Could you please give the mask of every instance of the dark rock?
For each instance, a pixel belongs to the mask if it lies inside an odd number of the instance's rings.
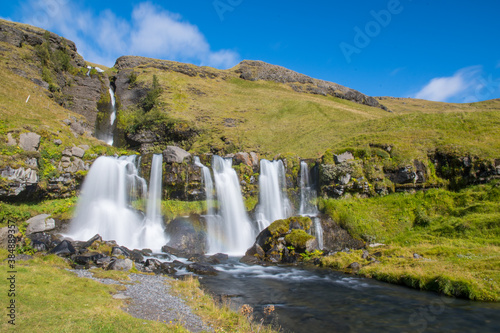
[[[107,256],[103,256],[105,257],[100,258],[95,261],[95,264],[100,267],[107,269],[107,268],[111,262],[111,257]]]
[[[230,258],[229,257],[227,254],[221,253],[217,253],[209,257],[209,260],[217,261],[217,263],[221,263],[226,261]]]
[[[208,258],[204,255],[200,254],[196,254],[191,256],[187,259],[190,261],[200,263],[208,263]]]
[[[180,217],[175,219],[167,225],[166,230],[167,234],[171,237],[165,249],[161,248],[163,252],[171,253],[175,255],[182,254],[181,256],[191,256],[197,254],[204,254],[206,249],[206,233],[202,230],[196,230],[194,225],[201,226],[201,222],[198,216],[193,215],[188,218]],[[175,249],[172,253],[172,248]]]
[[[92,246],[94,242],[99,241],[97,242],[102,242],[102,237],[98,234],[97,234],[92,237],[92,238],[85,242],[80,244],[80,247],[83,248],[87,248]]]
[[[133,268],[133,264],[132,260],[128,259],[117,259],[113,261],[112,261],[107,268],[109,270],[129,271]]]
[[[111,256],[117,257],[121,256],[126,257],[124,258],[130,257],[129,251],[124,248],[119,246],[114,246],[116,247],[112,247]]]
[[[171,267],[180,268],[185,268],[186,266],[186,264],[178,260],[174,260],[171,265],[173,266]]]
[[[139,250],[128,250],[129,256],[130,259],[135,262],[142,262],[144,261],[144,257],[142,254]]]
[[[331,251],[340,251],[346,248],[351,249],[360,249],[364,248],[365,244],[363,241],[353,238],[346,230],[342,228],[328,216],[322,214],[318,216],[321,220],[321,224],[323,229],[324,250]]]
[[[217,275],[217,270],[210,265],[208,264],[196,263],[192,263],[194,264],[190,264],[187,266],[187,270],[196,274],[203,275]]]
[[[167,274],[171,275],[176,273],[177,271],[171,264],[167,263],[161,263],[160,270],[162,274]]]
[[[151,249],[147,249],[148,248],[144,249],[141,249],[140,252],[145,256],[151,256],[153,252]]]
[[[260,245],[256,243],[253,246],[247,250],[245,254],[247,256],[253,256],[257,255],[260,258],[264,258],[266,253],[264,251]]]
[[[240,260],[240,262],[245,264],[252,265],[257,265],[262,263],[262,261],[256,257],[252,255],[244,255]]]
[[[76,251],[74,247],[71,242],[67,240],[63,240],[63,241],[59,243],[56,247],[49,251],[50,254],[55,254],[59,256],[68,256],[72,255],[76,253]]]
[[[375,98],[365,95],[357,91],[335,83],[321,80],[314,79],[305,75],[290,70],[280,66],[273,65],[260,61],[243,60],[236,68],[235,72],[240,74],[240,78],[251,81],[262,80],[272,81],[287,84],[293,89],[298,92],[304,92],[322,95],[330,95],[336,97],[350,100],[358,103],[381,108],[387,111],[387,108],[379,103]]]
[[[83,254],[75,256],[73,259],[76,263],[83,265],[87,265],[92,263],[96,263],[99,259],[106,257],[104,254],[96,252],[88,252]]]
[[[152,271],[153,271],[157,270],[161,268],[161,264],[162,264],[159,260],[155,259],[147,259],[144,265],[144,266]]]

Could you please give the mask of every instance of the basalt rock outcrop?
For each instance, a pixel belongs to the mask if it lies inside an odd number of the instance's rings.
[[[298,92],[317,94],[326,96],[327,95],[349,100],[359,103],[387,110],[387,108],[379,103],[375,98],[365,95],[353,89],[331,82],[315,79],[305,75],[293,71],[280,66],[270,64],[260,61],[255,61],[245,60],[236,66],[235,72],[240,74],[240,78],[251,81],[260,80],[272,81],[287,84]]]

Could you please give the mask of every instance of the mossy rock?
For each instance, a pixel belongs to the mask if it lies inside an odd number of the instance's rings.
[[[315,239],[315,237],[300,229],[294,229],[291,233],[285,236],[285,241],[287,245],[292,246],[296,249],[305,249],[309,246],[308,241]]]
[[[277,220],[272,223],[268,228],[269,232],[271,233],[273,237],[279,237],[280,235],[288,233],[290,228],[290,223],[289,219],[283,219],[281,220]]]

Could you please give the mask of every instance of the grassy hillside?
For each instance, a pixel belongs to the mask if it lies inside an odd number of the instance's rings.
[[[387,245],[370,249],[370,253],[379,263],[374,263],[367,258],[361,258],[362,251],[347,253],[340,253],[324,258],[323,265],[340,269],[347,269],[352,262],[359,262],[362,267],[358,273],[362,275],[394,283],[403,284],[417,289],[432,290],[448,295],[478,300],[496,301],[500,299],[500,184],[496,181],[486,185],[476,186],[456,192],[439,189],[432,189],[425,192],[397,194],[367,199],[349,198],[338,200],[329,199],[321,201],[322,208],[354,236],[374,243],[379,242]]]
[[[392,112],[330,96],[296,92],[289,85],[267,81],[249,81],[239,78],[235,68],[223,71],[209,69],[220,76],[212,79],[198,75],[190,76],[178,72],[156,68],[161,66],[157,64],[136,66],[133,71],[137,77],[136,86],[151,87],[155,75],[164,91],[153,111],[172,119],[186,121],[190,126],[199,130],[200,135],[190,147],[191,151],[200,153],[222,149],[226,152],[243,151],[256,151],[266,156],[273,156],[279,153],[295,153],[304,158],[318,158],[328,149],[339,149],[348,147],[361,148],[370,144],[391,145],[401,160],[425,159],[429,151],[442,147],[487,158],[500,157],[500,141],[495,132],[500,124],[500,100],[495,100],[470,104],[449,104],[410,99],[385,99],[381,100]],[[132,113],[122,109],[122,120]]]

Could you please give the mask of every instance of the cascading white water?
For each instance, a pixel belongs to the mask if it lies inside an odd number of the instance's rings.
[[[207,246],[208,252],[212,253],[221,252],[217,251],[220,247],[220,242],[223,237],[224,233],[223,226],[223,221],[220,215],[216,215],[216,211],[214,203],[214,186],[212,177],[210,171],[210,169],[201,163],[200,159],[196,156],[194,159],[194,164],[202,169],[202,173],[206,196],[207,213],[204,217],[207,225]]]
[[[114,92],[111,86],[109,88],[109,92],[110,94],[112,111],[110,117],[110,125],[113,126],[115,122],[116,118],[116,100]]]
[[[315,216],[311,217],[311,218],[313,222],[313,228],[314,236],[315,236],[318,243],[318,246],[320,250],[323,249],[324,245],[323,236],[323,229],[321,224],[321,220],[319,217]]]
[[[161,213],[162,176],[162,165],[163,157],[161,153],[153,155],[150,178],[148,197],[146,209],[146,215],[140,235],[139,240],[139,247],[143,249],[147,247],[154,250],[160,250],[169,240],[165,232],[163,225],[163,219]]]
[[[131,248],[143,248],[147,247],[157,251],[166,243],[161,219],[155,219],[153,224],[139,212],[131,208],[131,200],[143,197],[147,191],[146,182],[138,175],[135,163],[136,157],[132,156],[118,158],[103,156],[95,160],[89,171],[83,184],[75,215],[73,219],[67,236],[77,240],[86,240],[99,233],[104,240],[114,240],[119,244]],[[159,179],[161,183],[161,166]],[[158,182],[157,177],[153,182]],[[154,187],[158,185],[150,184]],[[164,243],[160,245],[160,240]],[[142,238],[144,234],[148,235]]]
[[[292,213],[292,209],[286,193],[286,186],[285,169],[281,160],[275,161],[270,161],[262,159],[260,163],[259,190],[259,203],[257,209],[257,220],[259,231],[263,230],[276,220],[290,217]]]
[[[206,197],[207,211],[207,216],[211,216],[215,215],[214,198],[214,187],[212,177],[209,168],[202,164],[198,156],[195,156],[194,160],[194,164],[202,169],[203,180],[205,188]]]
[[[323,230],[320,218],[317,217],[318,211],[315,201],[317,197],[317,193],[311,181],[311,178],[308,166],[305,161],[301,161],[300,166],[301,166],[300,173],[300,192],[301,196],[299,214],[303,216],[308,216],[312,218],[313,224],[313,231],[314,235],[317,239],[319,248],[322,249],[324,244],[323,243]]]
[[[299,215],[312,215],[314,216],[318,214],[318,210],[314,201],[316,200],[317,196],[316,191],[311,183],[311,179],[307,163],[305,161],[301,161],[300,166],[300,204]]]
[[[220,227],[211,228],[207,231],[210,242],[209,252],[221,252],[242,255],[251,246],[255,238],[249,219],[246,213],[237,174],[233,168],[231,159],[224,159],[218,156],[213,156],[212,165],[219,208],[220,222]]]

